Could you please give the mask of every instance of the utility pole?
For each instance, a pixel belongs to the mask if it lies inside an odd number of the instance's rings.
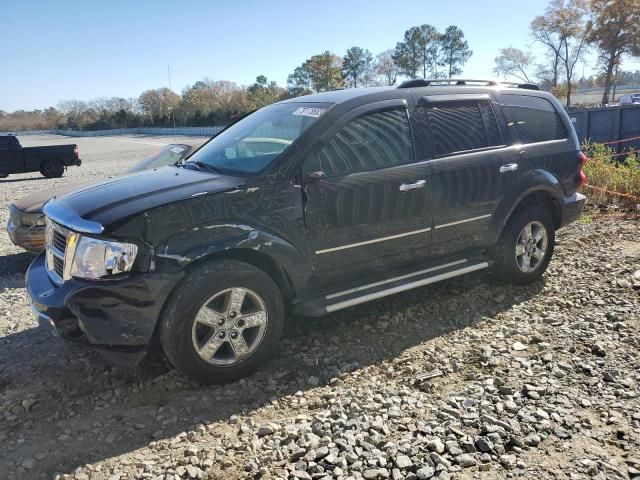
[[[173,107],[171,107],[171,112],[173,125],[174,131],[174,143],[177,143],[176,133],[176,129],[175,116]],[[170,70],[170,66],[167,66],[168,81],[169,85],[169,90],[173,91],[172,90],[171,81]]]

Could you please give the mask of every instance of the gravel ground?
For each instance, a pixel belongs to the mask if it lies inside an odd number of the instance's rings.
[[[556,254],[544,281],[527,287],[500,285],[488,274],[480,274],[413,291],[317,320],[289,318],[280,352],[255,375],[233,384],[203,388],[192,384],[154,358],[133,370],[111,366],[90,350],[67,343],[37,329],[26,304],[23,273],[32,257],[13,247],[3,231],[0,238],[0,479],[63,478],[110,480],[136,479],[281,478],[445,479],[450,478],[640,478],[640,223],[606,217],[577,223],[559,232]],[[93,177],[154,148],[141,142],[164,142],[148,138],[78,139],[85,164],[60,181]],[[37,188],[57,182],[26,175],[0,180],[3,204]],[[105,141],[119,153],[104,155]],[[6,210],[1,210],[0,221],[6,222]]]

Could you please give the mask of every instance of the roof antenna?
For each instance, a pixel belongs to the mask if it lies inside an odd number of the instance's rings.
[[[176,129],[175,116],[173,107],[171,107],[171,113],[173,125],[174,132],[174,143],[177,143],[176,133]],[[171,81],[170,70],[170,66],[167,66],[168,81],[169,85],[169,89],[172,91]]]

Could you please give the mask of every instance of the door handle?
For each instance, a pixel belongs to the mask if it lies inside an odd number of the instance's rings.
[[[511,164],[507,164],[500,167],[499,172],[502,173],[510,172],[515,171],[518,169],[518,164],[516,163],[509,163]]]
[[[414,183],[408,184],[403,183],[399,186],[399,190],[403,192],[415,189],[422,188],[425,186],[426,182],[425,180],[420,180]]]

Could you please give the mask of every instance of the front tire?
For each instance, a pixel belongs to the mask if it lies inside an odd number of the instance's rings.
[[[284,306],[280,290],[266,273],[250,264],[237,261],[223,260],[205,264],[193,270],[173,293],[162,315],[160,329],[160,340],[165,353],[172,364],[187,377],[202,384],[220,384],[235,381],[251,373],[266,362],[276,349],[284,325]]]
[[[51,178],[60,178],[64,173],[65,168],[63,162],[58,159],[47,159],[42,163],[41,167],[40,172],[44,177]]]
[[[494,271],[498,278],[509,283],[524,285],[534,282],[540,279],[546,270],[552,257],[555,245],[555,230],[551,219],[547,211],[540,207],[532,207],[515,214],[506,225],[494,249],[493,256],[495,263]]]

